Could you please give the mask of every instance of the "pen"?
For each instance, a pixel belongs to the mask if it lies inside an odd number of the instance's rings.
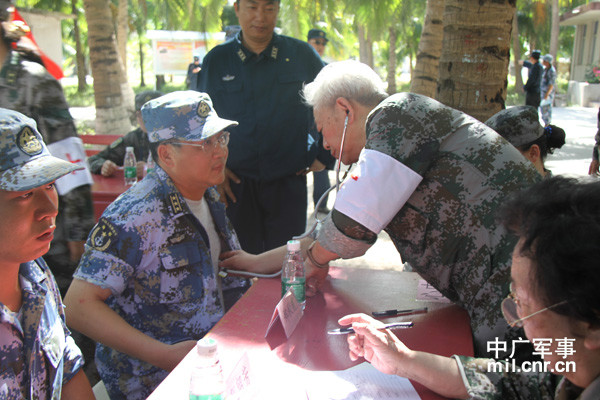
[[[374,311],[373,310],[372,315],[376,317],[396,316],[411,315],[425,313],[428,311],[428,307],[423,307],[425,308],[414,309],[400,310],[390,309],[392,310],[378,311]]]
[[[413,322],[397,322],[393,323],[386,324],[382,327],[377,329],[380,330],[386,329],[403,328],[409,328],[413,326]],[[328,331],[328,334],[332,334],[336,335],[341,334],[347,334],[354,333],[354,329],[350,326],[348,327],[340,328]]]

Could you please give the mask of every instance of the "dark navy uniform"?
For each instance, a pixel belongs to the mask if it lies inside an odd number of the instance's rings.
[[[230,129],[231,136],[227,166],[242,180],[241,184],[232,183],[232,188],[237,199],[236,203],[229,202],[228,213],[238,234],[243,249],[251,253],[258,253],[282,245],[293,236],[305,230],[307,201],[306,177],[295,174],[311,165],[317,156],[327,164],[331,164],[328,153],[317,144],[318,133],[309,133],[314,124],[311,110],[303,102],[299,93],[303,85],[312,81],[324,64],[310,45],[300,40],[275,34],[269,46],[261,54],[255,54],[241,45],[241,31],[234,39],[214,48],[204,58],[198,81],[198,90],[209,94],[219,115],[239,122],[239,126]]]

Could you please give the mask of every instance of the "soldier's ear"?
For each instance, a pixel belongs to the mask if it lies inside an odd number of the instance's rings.
[[[173,159],[174,151],[173,146],[166,144],[162,144],[158,146],[157,150],[157,154],[162,165],[163,165],[167,167],[172,167],[174,164],[174,157]]]

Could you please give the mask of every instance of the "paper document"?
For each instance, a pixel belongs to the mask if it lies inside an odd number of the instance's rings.
[[[337,400],[348,399],[352,400],[421,399],[409,380],[398,376],[385,374],[379,371],[369,363],[365,362],[354,367],[341,371],[305,371],[305,382],[307,397],[312,400],[321,399]]]

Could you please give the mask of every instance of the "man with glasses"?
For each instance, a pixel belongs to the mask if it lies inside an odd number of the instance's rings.
[[[145,399],[154,389],[221,317],[247,287],[248,283],[245,279],[228,277],[222,279],[216,274],[220,252],[239,248],[239,243],[214,186],[222,182],[228,153],[229,133],[224,130],[238,123],[220,118],[214,110],[209,95],[193,91],[171,93],[148,102],[142,108],[142,116],[149,136],[150,148],[157,167],[108,207],[88,238],[86,250],[66,297],[68,320],[73,327],[97,341],[96,364],[111,398]]]

